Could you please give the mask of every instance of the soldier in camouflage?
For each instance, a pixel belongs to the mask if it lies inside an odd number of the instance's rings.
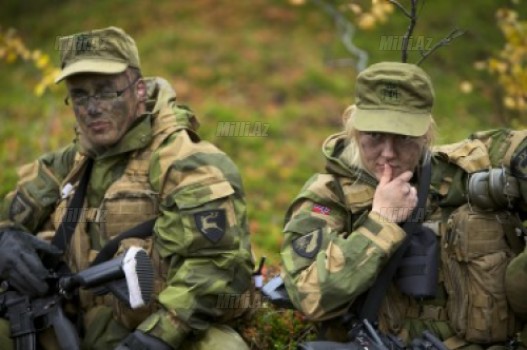
[[[433,332],[449,349],[466,348],[480,349],[508,344],[527,344],[527,328],[523,327],[527,317],[527,253],[525,247],[523,221],[527,214],[527,131],[503,129],[475,133],[465,140],[451,145],[431,147],[434,134],[434,125],[431,113],[434,100],[433,86],[428,75],[416,65],[396,62],[383,62],[372,65],[357,76],[356,103],[345,112],[345,131],[329,137],[323,145],[323,153],[327,161],[325,171],[310,178],[289,207],[284,228],[285,238],[281,252],[285,285],[294,305],[310,319],[324,325],[326,339],[345,342],[347,329],[343,329],[341,316],[358,310],[361,297],[368,290],[407,235],[401,226],[417,205],[417,189],[425,153],[431,151],[431,177],[423,226],[432,230],[439,263],[434,275],[424,269],[410,272],[432,276],[435,294],[424,297],[402,291],[399,284],[402,273],[396,273],[379,308],[379,330],[397,335],[407,343],[426,330]]]
[[[84,172],[90,173],[81,216],[63,256],[72,272],[86,269],[110,239],[129,229],[150,219],[156,220],[149,238],[125,238],[120,243],[118,254],[131,246],[140,246],[150,253],[155,271],[155,301],[139,310],[130,310],[111,296],[97,296],[87,291],[81,291],[80,298],[85,335],[82,340],[82,349],[248,349],[247,345],[229,323],[245,311],[218,307],[220,297],[250,293],[253,266],[242,182],[235,164],[212,144],[200,140],[196,132],[197,122],[191,111],[175,103],[175,93],[163,78],[142,78],[137,48],[133,39],[119,28],[110,27],[60,38],[62,71],[55,82],[65,81],[68,92],[67,103],[73,107],[77,122],[77,137],[72,144],[56,152],[45,154],[32,164],[21,167],[17,188],[6,197],[1,218],[0,249],[0,277],[25,294],[33,296],[45,294],[48,288],[45,280],[47,273],[36,252],[58,254],[51,244],[46,243],[69,214],[67,206],[75,191]],[[0,349],[13,349],[8,321],[0,320]],[[46,350],[58,348],[52,336],[44,332],[39,340]],[[88,172],[89,159],[92,164]]]

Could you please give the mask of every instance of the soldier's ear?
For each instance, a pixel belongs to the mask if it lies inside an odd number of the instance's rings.
[[[143,79],[139,79],[136,86],[136,95],[139,101],[145,101],[147,97],[147,87],[145,82]]]

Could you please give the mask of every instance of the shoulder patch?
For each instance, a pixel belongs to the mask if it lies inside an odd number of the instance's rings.
[[[301,236],[297,238],[292,241],[292,246],[295,253],[303,257],[310,259],[316,255],[320,249],[322,241],[322,230],[318,229],[308,234]]]
[[[527,179],[527,147],[525,147],[515,155],[513,157],[511,160],[511,173],[516,177],[522,179]]]
[[[196,226],[199,232],[203,234],[203,236],[212,242],[215,243],[219,242],[224,235],[226,230],[226,214],[224,209],[218,209],[214,210],[209,210],[198,212],[194,214],[194,218]]]
[[[31,205],[31,203],[25,196],[22,192],[18,191],[17,192],[11,203],[9,210],[9,218],[11,221],[19,223],[25,226],[31,218],[34,211],[34,209]]]

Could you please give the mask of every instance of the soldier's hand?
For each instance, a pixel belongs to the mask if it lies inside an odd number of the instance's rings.
[[[44,266],[36,251],[39,251],[55,255],[61,254],[60,250],[54,246],[36,237],[29,233],[18,231],[4,231],[0,233],[0,278],[5,281],[16,290],[28,296],[36,296],[45,294],[48,290],[48,286],[45,280],[48,276],[49,272]]]
[[[392,167],[385,163],[384,170],[375,192],[373,200],[372,211],[380,215],[388,221],[397,223],[405,221],[410,215],[417,204],[417,190],[409,182],[413,175],[409,170],[392,179]]]

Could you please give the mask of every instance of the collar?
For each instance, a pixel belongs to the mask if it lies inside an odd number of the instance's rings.
[[[152,124],[152,115],[148,114],[144,114],[139,117],[126,134],[122,137],[120,141],[114,145],[101,152],[97,152],[85,138],[79,132],[77,135],[77,143],[79,148],[79,152],[97,160],[106,158],[144,148],[150,143],[153,137]]]

